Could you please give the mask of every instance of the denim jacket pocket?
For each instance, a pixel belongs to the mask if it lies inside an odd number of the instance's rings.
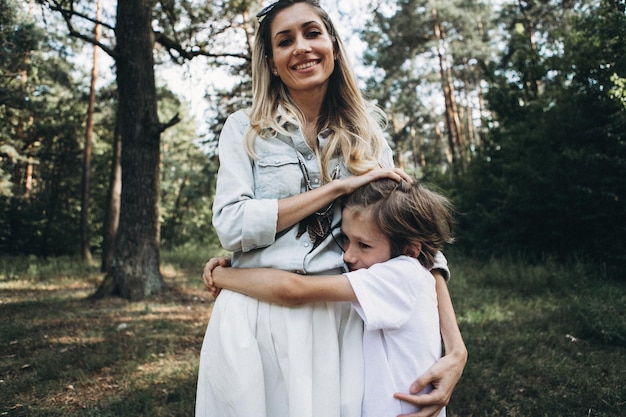
[[[303,177],[297,157],[295,155],[276,154],[263,157],[256,161],[255,166],[257,182],[255,188],[256,198],[265,199],[280,199],[296,195],[302,192],[302,185]]]

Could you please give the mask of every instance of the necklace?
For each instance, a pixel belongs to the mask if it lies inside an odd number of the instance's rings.
[[[323,211],[317,211],[301,221],[300,221],[297,235],[298,239],[306,230],[313,245],[312,251],[330,234],[332,223],[332,217],[335,201],[332,201]],[[298,160],[305,182],[306,190],[310,192],[313,188],[311,185],[310,177],[302,156],[298,151],[297,153]],[[331,181],[337,178],[339,174],[339,164],[333,170]]]

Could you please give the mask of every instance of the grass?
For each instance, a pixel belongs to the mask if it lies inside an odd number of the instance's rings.
[[[199,282],[206,251],[187,249],[163,252],[163,273],[172,291],[139,303],[129,303],[117,298],[91,302],[86,300],[102,277],[98,270],[71,259],[0,258],[0,416],[193,416],[198,357],[212,303]],[[452,255],[453,278],[449,286],[470,355],[464,375],[456,389],[447,416],[626,416],[626,281],[622,278],[608,276],[600,270],[578,264],[564,265],[549,260],[537,266],[514,260],[479,261]]]
[[[165,253],[162,271],[171,290],[144,302],[132,303],[116,298],[93,302],[85,300],[95,289],[102,277],[96,267],[84,267],[80,261],[68,259],[2,259],[0,277],[0,416],[192,416],[193,412],[199,351],[210,312],[211,300],[201,285],[200,274],[206,255],[193,258],[193,253],[186,252],[186,259],[193,268],[185,270],[171,266],[181,259],[179,253]]]
[[[608,277],[596,269],[578,264],[566,266],[549,260],[539,265],[530,265],[514,260],[493,260],[486,262],[457,258],[458,265],[451,266],[457,273],[450,285],[460,324],[469,352],[469,360],[462,379],[455,391],[448,416],[626,416],[626,283],[622,277]]]

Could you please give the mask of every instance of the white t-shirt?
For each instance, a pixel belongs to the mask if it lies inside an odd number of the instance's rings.
[[[365,386],[362,417],[394,417],[400,414],[411,413],[418,410],[414,405],[394,399],[393,394],[399,392],[407,393],[412,382],[434,364],[441,356],[442,350],[436,294],[435,279],[416,259],[405,256],[400,256],[387,262],[374,265],[369,268],[345,273],[358,299],[353,305],[365,323],[365,331],[363,337],[363,348],[365,372]],[[445,416],[445,409],[438,415]]]

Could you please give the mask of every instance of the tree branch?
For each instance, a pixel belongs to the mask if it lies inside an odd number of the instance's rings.
[[[160,133],[164,132],[168,128],[173,126],[180,122],[180,118],[178,113],[172,117],[167,123],[163,123],[159,125],[159,131]]]
[[[171,39],[161,32],[155,31],[154,33],[155,37],[155,41],[167,49],[170,56],[176,63],[182,64],[181,59],[186,60],[190,60],[197,56],[203,56],[215,58],[224,57],[232,57],[249,61],[252,59],[247,55],[235,53],[221,53],[217,54],[198,49],[199,50],[186,50],[177,42]],[[173,53],[175,50],[176,54]]]
[[[49,8],[53,11],[57,11],[63,14],[64,17],[68,15],[70,19],[72,16],[76,16],[82,18],[95,24],[97,24],[111,30],[115,30],[115,27],[105,22],[101,21],[89,16],[79,12],[70,9],[66,9],[59,6],[49,4]]]
[[[50,10],[60,13],[65,21],[69,32],[69,35],[85,41],[99,47],[106,53],[115,59],[116,55],[115,50],[109,46],[102,43],[94,37],[85,35],[74,28],[74,26],[71,21],[72,17],[76,16],[98,25],[100,25],[108,29],[113,30],[116,28],[106,23],[88,16],[82,13],[56,5],[57,4],[47,3]]]

